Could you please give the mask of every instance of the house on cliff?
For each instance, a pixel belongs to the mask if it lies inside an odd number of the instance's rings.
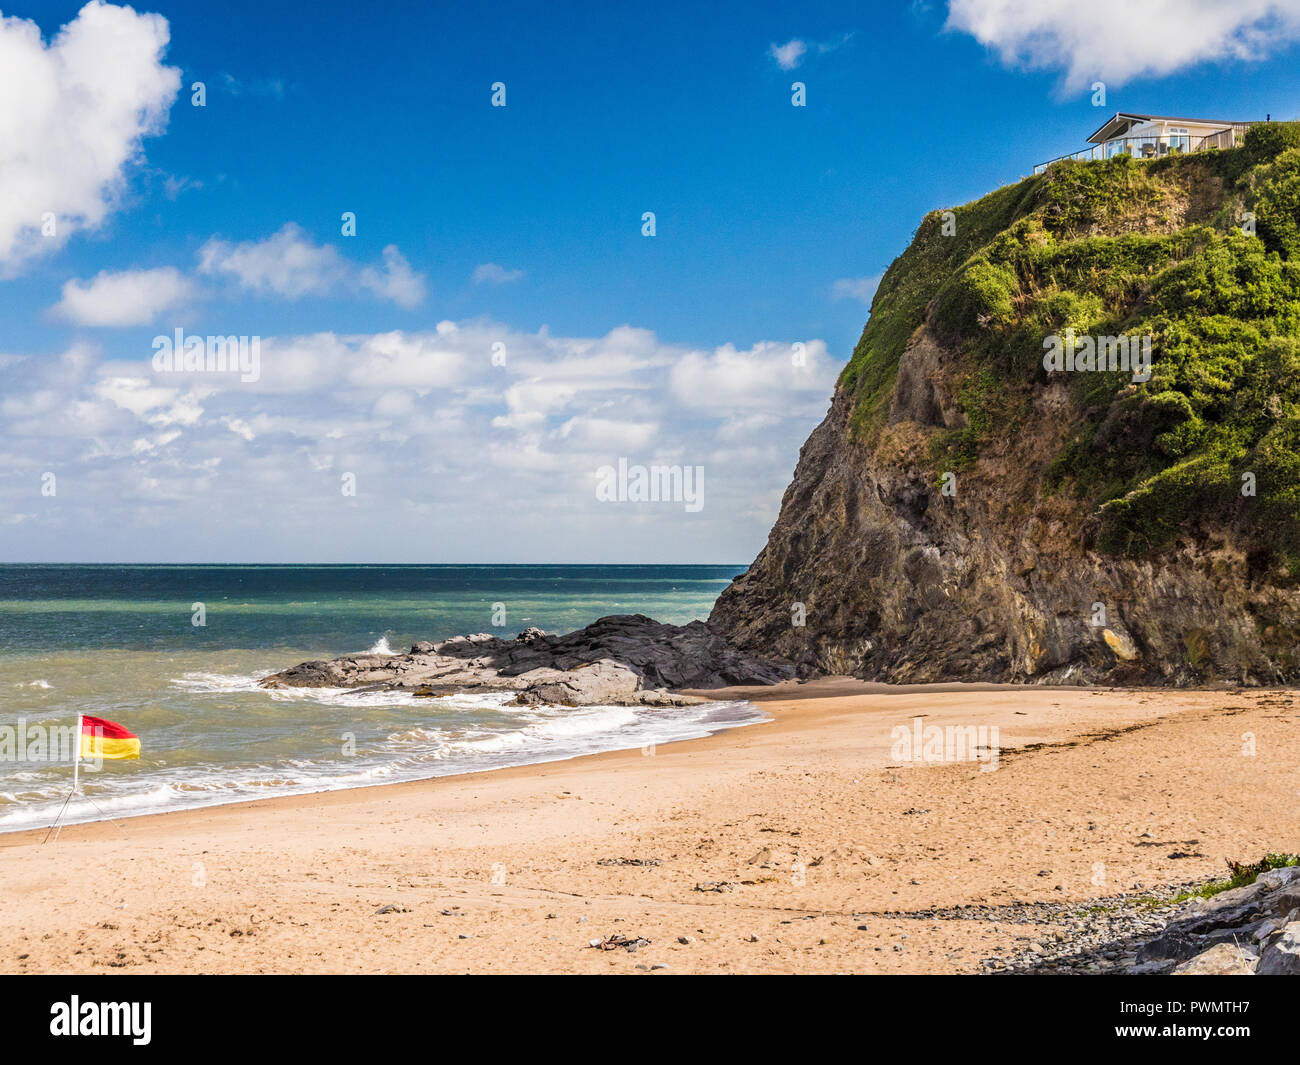
[[[1146,159],[1157,158],[1177,152],[1192,152],[1216,148],[1229,148],[1239,145],[1246,131],[1254,123],[1250,121],[1228,121],[1120,112],[1115,114],[1087,139],[1091,147],[1052,159],[1034,166],[1034,173],[1041,173],[1050,163],[1065,159],[1085,160],[1109,158],[1123,154]]]

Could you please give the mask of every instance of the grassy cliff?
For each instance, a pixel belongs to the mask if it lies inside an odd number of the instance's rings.
[[[1151,380],[1135,384],[1127,372],[1066,374],[1072,401],[1060,414],[1069,422],[1039,481],[1022,489],[1075,515],[1091,549],[1118,557],[1151,558],[1205,523],[1230,530],[1256,569],[1285,584],[1300,580],[1300,125],[1272,123],[1250,129],[1244,147],[1141,161],[1125,156],[1097,162],[1063,162],[960,208],[928,215],[879,285],[867,325],[839,384],[852,406],[849,422],[854,439],[875,448],[885,433],[901,355],[923,325],[943,346],[961,423],[934,433],[928,444],[935,479],[944,471],[975,470],[990,449],[1014,440],[1048,378],[1042,366],[1044,337],[1053,334],[1152,336]],[[1253,475],[1255,494],[1243,494],[1244,475]]]

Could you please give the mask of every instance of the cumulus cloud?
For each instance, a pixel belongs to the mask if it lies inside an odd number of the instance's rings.
[[[262,240],[234,243],[211,237],[199,251],[199,273],[232,279],[249,292],[294,300],[307,296],[325,296],[341,291],[368,291],[379,298],[409,308],[423,302],[426,290],[424,275],[416,274],[394,244],[384,248],[380,267],[359,267],[341,254],[335,246],[316,244],[300,226],[289,222],[276,233]]]
[[[424,277],[414,272],[407,261],[395,245],[388,245],[382,251],[382,268],[367,267],[360,272],[358,279],[361,286],[381,299],[409,309],[418,306],[425,299],[426,287]]]
[[[80,325],[121,327],[151,323],[161,313],[189,299],[194,293],[193,283],[175,268],[168,267],[151,270],[102,271],[87,283],[72,279],[63,285],[61,301],[54,307],[54,314]]]
[[[789,41],[783,45],[772,43],[769,48],[769,54],[782,70],[792,70],[798,67],[808,50],[806,42],[797,38]]]
[[[473,273],[473,279],[475,283],[503,284],[519,280],[524,276],[524,271],[519,269],[507,269],[494,262],[489,262],[476,267]]]
[[[165,18],[95,1],[84,6],[47,46],[36,23],[19,18],[0,18],[0,172],[4,189],[0,201],[0,276],[14,277],[30,258],[59,247],[74,233],[99,227],[118,204],[131,165],[143,159],[142,140],[162,132],[180,83],[179,71],[161,60],[170,38]]]
[[[1224,59],[1255,60],[1300,37],[1300,4],[1295,0],[1152,0],[1136,4],[1126,0],[968,0],[950,0],[946,29],[967,33],[996,52],[1006,66],[1063,70],[1066,91],[1085,89],[1096,79],[1115,87],[1139,77],[1162,77],[1203,61]]]
[[[728,344],[709,352],[691,351],[675,361],[669,374],[669,383],[676,401],[684,407],[708,410],[728,417],[781,412],[807,417],[824,405],[836,376],[823,341],[788,343],[762,342],[745,351]]]
[[[346,259],[332,246],[315,244],[300,227],[290,223],[265,240],[234,243],[212,238],[200,248],[197,274],[231,279],[244,291],[294,300],[307,296],[328,296],[341,292],[364,293],[409,309],[420,305],[426,296],[425,278],[416,272],[394,244],[383,249],[379,266],[362,267]],[[72,279],[64,284],[61,301],[52,309],[55,315],[82,326],[127,326],[151,323],[158,315],[201,293],[195,279],[172,267],[145,270],[102,271],[89,281]]]
[[[0,533],[6,558],[78,556],[88,524],[107,530],[106,557],[130,555],[144,530],[156,529],[187,558],[428,558],[431,543],[441,558],[581,558],[748,559],[762,542],[803,440],[825,411],[838,369],[820,341],[693,349],[665,343],[650,331],[625,325],[596,337],[557,337],[546,331],[520,332],[488,320],[442,321],[430,330],[351,335],[328,333],[262,338],[260,380],[241,383],[238,374],[153,372],[149,352],[110,360],[83,343],[58,356],[19,357],[0,364],[0,448],[0,512],[35,516]],[[692,515],[679,506],[614,507],[595,499],[594,471],[623,457],[630,463],[700,465],[706,469],[706,506]],[[48,469],[61,477],[57,507],[39,496],[40,474]],[[342,473],[356,474],[359,495],[346,499],[338,490]]]
[[[232,243],[213,237],[200,250],[199,272],[206,274],[227,276],[235,279],[241,287],[258,294],[271,294],[294,300],[309,295],[324,295],[343,283],[350,271],[335,246],[316,245],[298,225],[289,223],[272,236],[259,241]]]
[[[865,305],[869,306],[883,275],[874,275],[865,277],[836,279],[832,285],[831,294],[833,300],[852,299]]]

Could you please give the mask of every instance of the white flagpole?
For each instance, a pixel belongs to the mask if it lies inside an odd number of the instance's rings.
[[[65,811],[73,796],[79,790],[79,767],[81,743],[81,735],[83,714],[78,713],[74,745],[74,785],[72,790],[69,794],[42,842],[48,842],[52,831],[56,842],[61,832],[61,820]]]

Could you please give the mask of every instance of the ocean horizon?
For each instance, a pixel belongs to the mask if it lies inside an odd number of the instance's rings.
[[[69,823],[477,771],[686,739],[763,719],[754,706],[733,702],[674,708],[513,706],[510,693],[465,694],[430,699],[405,692],[356,692],[345,689],[262,689],[258,679],[304,660],[362,653],[401,654],[415,642],[483,631],[509,639],[528,626],[566,633],[606,615],[640,613],[677,625],[705,618],[718,594],[745,566],[457,564],[28,564],[0,565],[0,833],[50,825],[71,788],[71,760],[22,743],[23,738],[74,725],[78,713],[115,720],[142,738],[140,761],[107,762],[97,771],[82,763],[81,790],[61,819]]]

